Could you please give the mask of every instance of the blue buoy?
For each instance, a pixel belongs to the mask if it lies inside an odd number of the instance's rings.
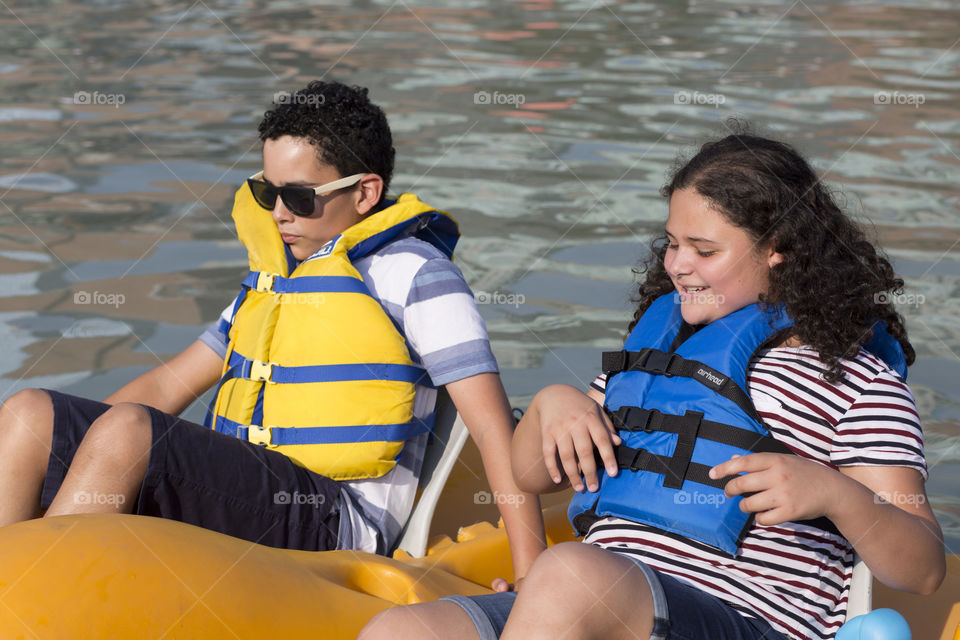
[[[844,624],[835,636],[835,640],[912,640],[912,635],[908,624],[903,616],[893,609],[881,608],[856,617]]]

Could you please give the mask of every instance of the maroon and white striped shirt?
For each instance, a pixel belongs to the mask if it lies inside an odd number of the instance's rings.
[[[844,621],[853,561],[853,549],[844,538],[802,525],[789,523],[773,526],[754,525],[745,537],[740,551],[733,559],[710,546],[623,519],[607,517],[592,525],[584,541],[616,552],[640,557],[651,567],[689,583],[726,602],[747,617],[761,617],[790,639],[821,640],[832,638]],[[905,382],[878,358],[862,350],[854,360],[844,360],[845,379],[833,386],[819,376],[826,369],[813,349],[802,347],[762,350],[749,364],[748,392],[771,435],[789,446],[798,454],[834,467],[851,465],[911,467],[927,476],[921,427],[913,396]],[[606,380],[601,375],[591,386],[603,392]]]

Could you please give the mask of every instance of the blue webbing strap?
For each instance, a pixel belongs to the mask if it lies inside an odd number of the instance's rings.
[[[432,413],[424,419],[416,419],[408,423],[340,426],[306,427],[269,427],[269,443],[277,446],[369,442],[384,441],[402,441],[411,439],[419,435],[432,431],[435,415]],[[216,422],[216,430],[221,433],[234,436],[242,440],[249,440],[250,425],[244,425],[217,415]]]

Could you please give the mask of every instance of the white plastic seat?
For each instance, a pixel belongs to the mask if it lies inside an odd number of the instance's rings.
[[[438,392],[434,430],[432,440],[426,450],[420,480],[420,495],[403,530],[397,547],[414,557],[422,557],[425,553],[433,515],[438,501],[450,474],[469,435],[467,430],[445,388],[440,388]]]
[[[857,616],[868,613],[872,610],[872,593],[873,579],[872,574],[866,564],[859,556],[855,554],[854,561],[854,568],[848,598],[847,612],[845,622]]]

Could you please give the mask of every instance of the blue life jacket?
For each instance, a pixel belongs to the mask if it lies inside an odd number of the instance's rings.
[[[739,510],[740,497],[726,498],[723,487],[733,477],[710,479],[709,469],[738,455],[756,452],[794,453],[787,446],[770,436],[747,393],[746,374],[749,361],[757,349],[780,330],[793,325],[782,309],[764,310],[754,303],[696,330],[684,323],[674,294],[667,294],[654,301],[637,323],[621,351],[603,353],[603,369],[607,376],[605,408],[623,442],[616,450],[620,473],[610,478],[599,464],[600,482],[598,492],[580,491],[572,499],[567,517],[582,536],[597,519],[613,515],[683,535],[734,555],[744,534],[752,524],[753,516]],[[899,344],[878,322],[870,346],[905,378],[906,364]],[[835,527],[825,517],[803,523],[836,533]]]

